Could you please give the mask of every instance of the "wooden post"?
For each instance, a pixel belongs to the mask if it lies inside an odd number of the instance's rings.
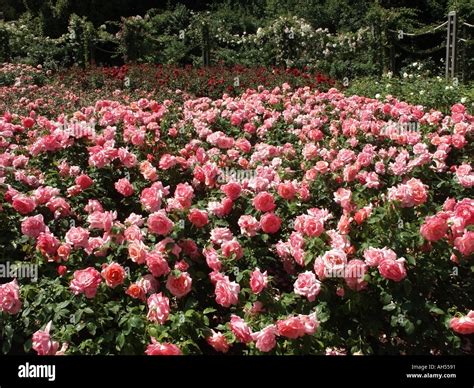
[[[456,34],[457,26],[457,18],[456,11],[450,11],[448,15],[447,33],[446,54],[445,75],[446,79],[453,79],[456,75],[456,66],[457,44],[457,38]]]

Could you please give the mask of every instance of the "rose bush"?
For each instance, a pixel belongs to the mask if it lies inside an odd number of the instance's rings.
[[[284,84],[271,90],[261,87],[232,96],[154,100],[151,93],[145,98],[114,101],[102,98],[79,109],[51,107],[46,116],[35,103],[12,105],[0,115],[1,262],[37,265],[38,281],[20,275],[0,286],[0,333],[3,353],[74,354],[145,354],[154,355],[214,353],[239,354],[396,354],[469,352],[472,323],[474,212],[472,161],[474,118],[462,104],[453,105],[450,115],[390,98],[382,101],[358,96],[347,97],[334,88],[324,92],[307,87],[296,89]],[[401,123],[416,122],[419,130],[405,130]],[[84,124],[77,128],[71,117]]]

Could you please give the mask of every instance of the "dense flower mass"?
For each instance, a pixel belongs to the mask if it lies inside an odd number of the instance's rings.
[[[16,274],[12,282],[0,285],[0,310],[15,331],[16,342],[33,338],[33,348],[39,354],[61,354],[59,343],[68,343],[67,353],[145,353],[152,356],[203,353],[302,353],[335,354],[409,351],[416,341],[419,351],[454,352],[462,346],[458,337],[472,333],[472,313],[474,233],[474,201],[471,191],[474,117],[457,105],[449,115],[389,98],[384,101],[357,96],[347,97],[334,88],[326,92],[284,85],[271,89],[248,90],[235,98],[225,94],[220,99],[183,97],[183,101],[156,100],[151,96],[127,102],[102,99],[72,112],[42,115],[31,100],[28,115],[6,110],[0,117],[0,182],[2,234],[16,243],[7,253],[14,262],[38,266],[38,284]],[[20,326],[13,320],[20,311],[35,318]],[[397,130],[397,123],[416,122],[421,130]],[[52,318],[55,330],[41,330]],[[460,318],[459,311],[471,311]]]

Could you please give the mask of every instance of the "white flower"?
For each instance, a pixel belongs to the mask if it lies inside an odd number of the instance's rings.
[[[466,97],[462,97],[460,100],[460,102],[464,104],[467,100],[467,98]]]
[[[409,75],[405,72],[404,74],[403,72],[403,78],[407,78],[408,76]]]

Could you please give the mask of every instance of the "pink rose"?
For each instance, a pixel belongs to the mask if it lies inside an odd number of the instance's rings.
[[[279,335],[287,338],[294,339],[304,336],[306,333],[305,325],[303,321],[298,317],[291,317],[284,320],[279,320],[277,323],[277,327]]]
[[[221,246],[222,252],[222,254],[227,258],[231,258],[233,255],[235,259],[236,260],[240,259],[243,255],[243,250],[240,244],[236,239],[233,239],[228,241],[224,241]]]
[[[234,282],[230,282],[228,278],[223,278],[215,283],[215,288],[216,302],[220,305],[224,307],[230,307],[230,306],[238,303],[238,295],[240,291],[240,287],[238,283]]]
[[[454,244],[455,248],[465,256],[468,256],[474,253],[474,231],[466,231],[461,237],[457,237],[454,242]]]
[[[159,211],[151,214],[148,218],[147,225],[150,232],[154,234],[163,235],[167,235],[173,230],[174,224],[166,215],[163,209]]]
[[[243,215],[239,218],[238,223],[239,228],[240,226],[241,234],[242,234],[246,236],[251,237],[255,236],[260,228],[260,224],[255,218],[255,217],[248,215]]]
[[[464,335],[474,334],[474,311],[472,310],[465,316],[463,316],[459,318],[455,317],[450,320],[450,328],[457,333]]]
[[[194,190],[190,184],[186,183],[179,183],[176,188],[174,195],[175,199],[178,201],[182,208],[188,208],[191,206],[192,200],[194,196]]]
[[[170,308],[169,303],[169,299],[160,292],[159,294],[154,294],[150,295],[147,301],[148,308],[149,310],[147,315],[147,319],[153,322],[155,322],[163,325],[167,320],[169,316]]]
[[[81,247],[86,248],[88,247],[89,231],[81,227],[73,227],[69,229],[70,230],[66,233],[65,238],[66,242],[71,245],[77,247]]]
[[[122,178],[117,181],[114,186],[117,191],[121,194],[126,197],[133,195],[134,191],[134,189],[132,185],[127,178]]]
[[[256,341],[256,345],[257,349],[263,352],[268,352],[272,350],[276,345],[276,336],[279,334],[275,325],[269,325],[263,329],[258,332],[252,334],[252,340]]]
[[[138,264],[142,264],[145,263],[148,251],[148,249],[146,245],[141,241],[133,241],[129,243],[128,248],[128,254],[130,259],[134,262]]]
[[[192,279],[187,272],[181,272],[179,276],[175,276],[172,274],[169,275],[167,280],[166,287],[172,294],[178,298],[180,298],[186,295],[191,291],[192,283]]]
[[[405,264],[405,259],[401,258],[396,260],[390,259],[384,259],[379,263],[378,268],[379,272],[385,279],[389,279],[398,282],[405,278],[407,276],[405,267],[404,262]]]
[[[446,219],[436,216],[426,217],[424,224],[420,228],[420,233],[426,240],[431,241],[437,241],[445,237],[448,230],[448,225]]]
[[[211,330],[212,334],[211,336],[207,338],[207,340],[208,344],[212,346],[216,351],[224,353],[227,353],[229,349],[229,344],[226,338],[222,333]]]
[[[54,355],[57,353],[59,346],[58,342],[52,340],[49,334],[51,329],[52,321],[49,321],[44,330],[45,331],[39,330],[34,333],[32,337],[32,348],[36,351],[38,355]]]
[[[191,209],[188,215],[188,219],[195,227],[200,228],[201,228],[208,224],[209,220],[207,211],[201,210],[194,208],[195,209]]]
[[[265,191],[263,191],[256,195],[253,200],[253,205],[256,209],[260,211],[265,212],[273,211],[276,207],[273,196],[269,193]]]
[[[170,270],[168,263],[164,257],[160,253],[156,252],[153,252],[146,254],[146,264],[148,268],[154,277],[159,277],[168,274]]]
[[[364,279],[364,277],[367,272],[368,268],[364,261],[358,259],[354,259],[349,261],[345,267],[344,276],[346,283],[350,289],[357,291],[361,291],[367,287],[367,283]]]
[[[43,216],[40,214],[33,217],[29,217],[24,220],[21,225],[21,230],[23,234],[29,237],[35,238],[39,236],[41,232],[46,232],[47,227],[44,223]]]
[[[227,228],[215,228],[210,232],[210,237],[211,241],[215,244],[220,244],[220,246],[223,242],[231,240],[233,237],[232,232]]]
[[[252,332],[250,328],[245,321],[241,318],[235,315],[231,315],[231,317],[230,326],[232,331],[238,340],[243,343],[248,343],[252,341]]]
[[[13,197],[13,200],[12,205],[14,209],[20,213],[20,214],[25,215],[32,212],[36,207],[36,204],[35,200],[29,197],[22,195],[23,194],[18,194]]]
[[[77,177],[76,176],[75,183],[76,185],[80,186],[81,189],[84,190],[88,188],[93,184],[93,180],[87,175],[84,174]]]
[[[298,295],[304,296],[311,302],[313,302],[319,293],[321,288],[321,284],[316,278],[315,273],[307,271],[299,274],[297,279],[294,284],[294,292]]]
[[[260,224],[263,231],[263,232],[271,234],[276,233],[280,230],[281,224],[281,220],[278,216],[273,213],[266,213],[261,217],[260,222]]]
[[[386,248],[380,249],[370,247],[364,251],[364,255],[365,263],[370,267],[377,267],[382,260],[384,259],[397,260],[397,255],[393,250]]]
[[[36,243],[36,247],[43,255],[48,256],[53,256],[56,252],[60,245],[59,241],[53,234],[49,233],[40,233],[40,234],[37,239]]]
[[[155,338],[152,337],[152,343],[147,346],[145,353],[150,356],[173,356],[182,355],[181,351],[176,345],[169,343],[161,343],[157,342]]]
[[[264,288],[266,288],[268,281],[267,271],[266,270],[263,274],[258,267],[252,272],[250,280],[250,285],[253,293],[258,294],[262,292]]]
[[[102,280],[99,272],[95,268],[89,267],[83,270],[78,270],[74,272],[72,280],[70,286],[71,291],[76,295],[83,293],[85,294],[86,298],[92,298],[96,295],[98,287]]]
[[[126,275],[124,268],[120,264],[113,262],[103,268],[101,274],[104,279],[108,287],[114,288],[119,285],[123,284],[125,279]]]
[[[16,279],[8,283],[2,284],[0,286],[0,310],[12,315],[16,314],[20,311],[22,304],[20,298],[20,290]]]
[[[277,190],[278,194],[283,198],[287,200],[291,200],[295,197],[296,193],[296,189],[292,182],[290,181],[286,181],[284,182],[279,184]]]
[[[233,201],[235,201],[240,195],[242,189],[240,184],[236,182],[230,182],[226,184],[221,186],[220,189],[224,192],[227,197]]]

